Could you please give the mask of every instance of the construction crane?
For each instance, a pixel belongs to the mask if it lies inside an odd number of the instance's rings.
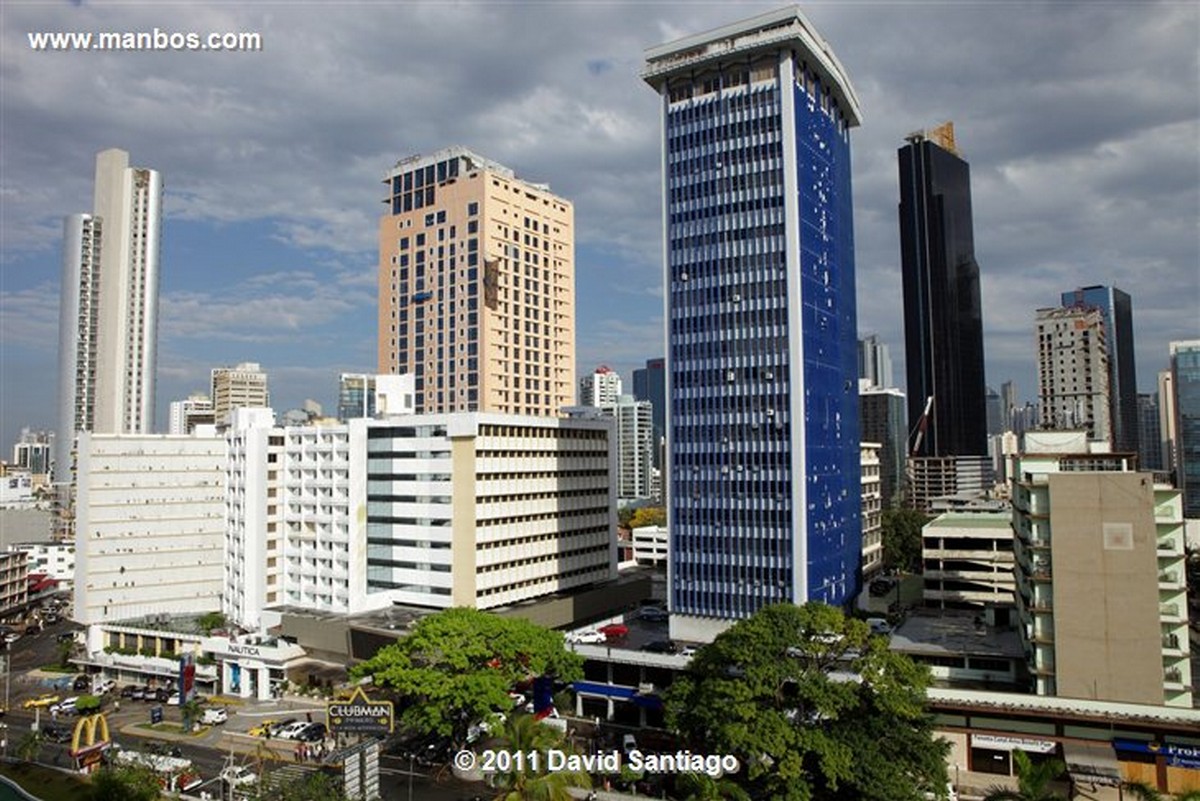
[[[924,409],[913,432],[910,432],[910,439],[915,434],[909,453],[909,457],[915,457],[919,450],[925,435],[928,425],[934,401],[934,396],[930,395],[927,399]]]

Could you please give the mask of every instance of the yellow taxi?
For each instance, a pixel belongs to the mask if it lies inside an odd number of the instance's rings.
[[[249,736],[261,737],[266,736],[271,727],[277,722],[274,720],[265,720],[248,730]]]
[[[50,706],[60,701],[60,696],[55,694],[46,693],[24,702],[23,708],[27,709],[31,709]]]

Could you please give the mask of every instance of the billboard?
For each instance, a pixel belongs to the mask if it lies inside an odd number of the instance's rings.
[[[392,701],[371,701],[365,694],[361,687],[357,687],[348,700],[338,700],[327,702],[327,716],[329,731],[336,733],[349,733],[383,735],[390,734],[394,728],[394,710]]]

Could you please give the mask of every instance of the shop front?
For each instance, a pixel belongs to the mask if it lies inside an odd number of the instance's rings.
[[[210,637],[202,642],[202,649],[216,660],[219,666],[220,692],[229,695],[260,700],[268,700],[281,695],[285,686],[287,671],[305,658],[304,649],[292,643],[275,639],[252,639],[224,637]]]

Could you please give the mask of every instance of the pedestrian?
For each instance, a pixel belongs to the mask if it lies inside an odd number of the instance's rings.
[[[302,745],[298,744],[295,749],[295,761],[300,762],[302,757]]]

